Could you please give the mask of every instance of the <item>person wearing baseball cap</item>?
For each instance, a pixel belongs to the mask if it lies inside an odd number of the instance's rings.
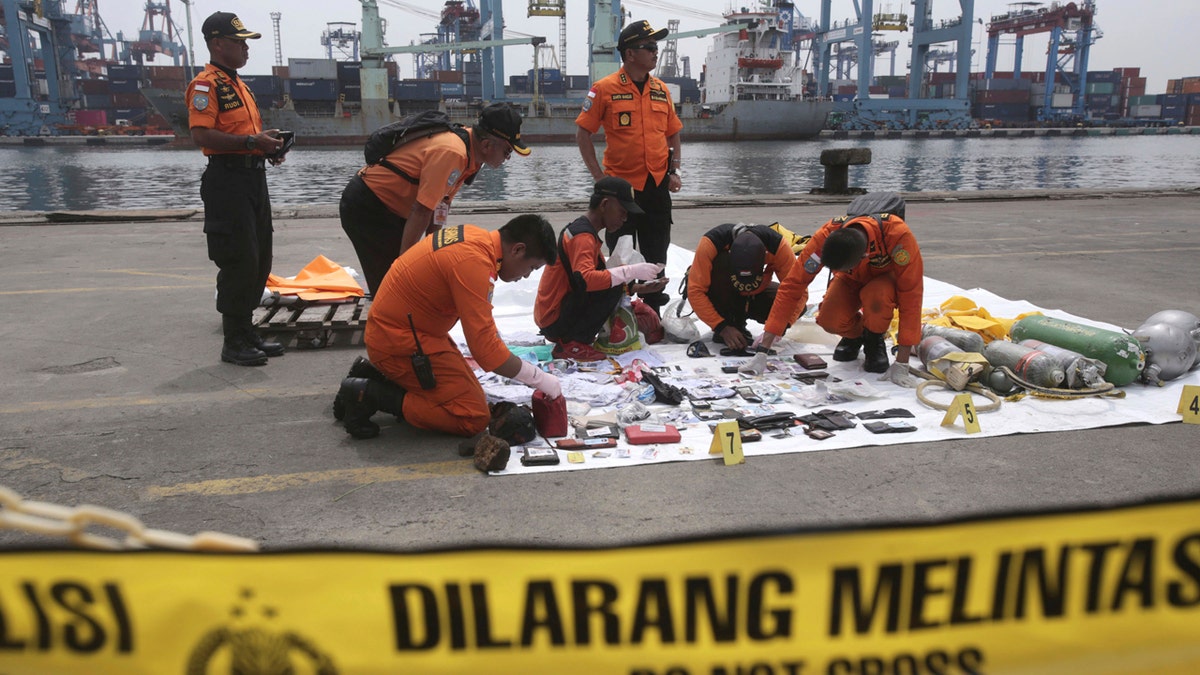
[[[608,268],[601,250],[601,233],[607,234],[619,230],[631,214],[640,215],[643,209],[636,203],[633,185],[621,178],[607,175],[594,183],[587,213],[566,226],[559,235],[557,261],[545,267],[540,280],[534,310],[534,318],[543,335],[555,345],[552,351],[553,357],[583,361],[604,360],[608,356],[593,346],[598,333],[626,293],[649,293],[663,290],[668,280],[657,277],[663,268],[662,264],[644,262]]]
[[[596,182],[607,176],[619,177],[633,186],[637,203],[644,213],[633,213],[626,224],[618,230],[604,233],[610,251],[620,236],[631,234],[646,260],[665,264],[671,239],[671,193],[680,191],[682,185],[679,169],[681,162],[680,132],[682,125],[665,83],[651,74],[657,64],[658,42],[666,37],[667,29],[656,29],[644,20],[630,23],[621,30],[616,44],[623,64],[618,71],[593,83],[576,120],[576,141],[585,165]],[[658,313],[669,297],[661,289],[646,292],[641,298]],[[606,146],[603,155],[603,164],[598,160],[593,137],[600,129],[604,130]]]
[[[204,230],[206,234],[209,258],[218,266],[216,307],[221,314],[224,338],[220,360],[239,366],[266,365],[268,357],[280,356],[285,352],[281,343],[265,341],[253,328],[252,313],[259,303],[272,263],[273,231],[270,200],[265,171],[266,164],[279,165],[284,159],[279,129],[265,130],[254,96],[236,72],[249,60],[247,40],[260,38],[262,34],[247,30],[236,14],[216,11],[205,20],[201,29],[211,56],[203,71],[190,82],[185,92],[191,138],[209,160],[200,185],[205,215]]]
[[[698,318],[713,330],[713,341],[740,351],[750,346],[753,337],[746,325],[749,319],[765,323],[772,309],[780,282],[791,272],[795,259],[789,241],[779,232],[766,225],[726,223],[712,228],[702,236],[687,275],[687,298]]]
[[[512,150],[523,156],[528,156],[531,151],[521,139],[520,131],[522,122],[520,114],[512,107],[503,103],[494,103],[482,109],[478,124],[479,130],[508,142]]]

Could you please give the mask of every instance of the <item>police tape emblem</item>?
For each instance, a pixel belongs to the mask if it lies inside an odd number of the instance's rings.
[[[232,663],[231,672],[260,673],[289,673],[298,671],[336,675],[340,672],[331,656],[306,637],[286,628],[276,629],[269,624],[278,617],[277,609],[269,607],[253,608],[255,592],[250,589],[243,589],[240,594],[240,604],[234,607],[229,623],[212,629],[200,638],[188,656],[187,673],[208,672],[208,666],[213,663]],[[267,619],[256,626],[246,625],[248,616],[260,614]]]
[[[192,102],[195,109],[202,111],[208,107],[209,102],[209,98],[207,94],[195,94],[192,99]]]

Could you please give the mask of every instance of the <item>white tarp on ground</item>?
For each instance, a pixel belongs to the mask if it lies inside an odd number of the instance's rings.
[[[857,447],[1108,427],[1134,423],[1159,424],[1181,420],[1177,410],[1184,384],[1200,385],[1200,370],[1157,387],[1135,383],[1124,387],[1126,398],[1088,398],[1076,400],[1048,400],[1028,396],[1016,402],[1005,402],[998,411],[979,414],[980,433],[968,435],[960,418],[953,426],[941,427],[944,411],[931,409],[918,401],[914,391],[881,381],[861,370],[861,363],[836,363],[830,357],[836,338],[825,334],[806,316],[777,345],[781,359],[789,363],[794,352],[820,353],[829,364],[830,377],[865,381],[882,396],[807,408],[789,391],[774,409],[804,415],[825,408],[853,412],[905,407],[916,416],[906,420],[918,429],[909,433],[875,434],[859,425],[821,441],[807,437],[797,428],[789,438],[775,438],[765,432],[761,441],[742,445],[748,462],[755,456]],[[521,448],[514,448],[507,469],[494,475],[622,467],[677,461],[721,461],[721,455],[709,455],[712,433],[707,423],[691,418],[677,444],[630,446],[623,437],[607,457],[595,457],[592,450],[584,451],[584,463],[568,463],[565,451],[558,450],[562,462],[552,466],[525,467],[520,462]],[[1117,331],[1122,328],[1076,316],[1064,311],[1040,308],[1023,300],[1009,300],[982,289],[963,289],[926,277],[923,305],[934,309],[953,295],[965,296],[997,317],[1011,318],[1026,312],[1040,311],[1050,316]],[[534,336],[538,330],[531,317],[540,272],[521,282],[496,285],[494,301],[498,326],[504,339]],[[683,377],[696,378],[695,368],[702,368],[706,377],[729,383],[769,383],[798,389],[808,386],[772,373],[758,378],[723,374],[720,370],[719,346],[708,341],[713,358],[688,358],[685,345],[662,342],[647,349],[670,367],[679,366]],[[677,283],[692,260],[691,252],[672,245],[667,268],[670,295],[677,298]],[[827,275],[820,275],[810,288],[809,304],[819,303]],[[931,399],[948,404],[954,393],[931,388]],[[671,410],[671,406],[656,404],[648,406],[654,412]],[[613,408],[593,408],[588,415],[598,415]],[[701,325],[701,337],[709,341],[711,332]],[[751,331],[761,332],[761,326],[751,322]],[[976,396],[977,407],[988,402]],[[628,448],[627,456],[614,451]],[[1148,308],[1148,314],[1165,308]]]

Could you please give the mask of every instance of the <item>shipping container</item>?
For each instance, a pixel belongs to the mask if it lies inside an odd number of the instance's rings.
[[[145,107],[133,107],[131,108],[115,108],[109,111],[109,118],[112,124],[117,124],[119,120],[128,120],[131,124],[140,125],[144,123],[147,111]]]
[[[112,107],[119,108],[124,108],[141,107],[145,106],[145,100],[140,92],[138,93],[115,93],[111,95],[112,101]]]
[[[85,95],[92,94],[106,94],[110,93],[110,84],[108,80],[92,79],[77,80],[80,93]],[[1,74],[0,79],[4,79]]]
[[[290,78],[289,68],[286,66],[272,66],[272,75],[281,79],[282,80],[286,80]]]
[[[568,89],[579,90],[587,90],[591,87],[590,80],[590,76],[586,75],[566,75]]]
[[[1173,106],[1184,105],[1186,101],[1186,94],[1164,94],[1159,102],[1164,106]]]
[[[463,81],[463,73],[456,70],[436,70],[432,72],[432,79],[442,83],[461,84]]]
[[[415,101],[437,101],[440,97],[440,90],[438,82],[431,80],[401,80],[396,83],[394,96],[396,100]]]
[[[343,84],[360,84],[361,80],[361,70],[362,64],[358,61],[338,61],[336,67],[338,81]]]
[[[513,93],[519,93],[521,94],[530,93],[529,78],[525,75],[514,75],[509,77],[509,87]]]
[[[343,83],[339,85],[339,98],[345,102],[361,102],[362,98],[361,93],[361,84],[357,83]]]
[[[139,84],[137,79],[110,79],[110,92],[115,93],[136,93],[139,89]]]
[[[107,111],[86,109],[87,110],[79,110],[75,111],[75,124],[81,126],[90,126],[95,127],[106,126],[108,123]]]
[[[141,67],[136,65],[110,64],[107,68],[107,73],[110,80],[131,79],[135,80],[141,77]]]
[[[278,96],[284,92],[283,80],[272,75],[248,75],[240,77],[248,88],[258,97],[266,95],[274,95]]]
[[[1139,118],[1157,118],[1161,117],[1162,109],[1162,105],[1131,105],[1129,111],[1130,117]]]
[[[976,92],[975,99],[976,103],[981,104],[1000,104],[1019,103],[1027,106],[1030,101],[1030,91],[1026,88],[1020,89],[982,90]]]
[[[462,97],[465,93],[465,86],[459,83],[442,83],[440,86],[440,93],[442,97]]]
[[[539,69],[541,76],[540,81],[547,82],[561,81],[563,77],[560,69],[541,68]],[[531,69],[526,72],[531,81],[534,79],[534,71]]]
[[[1089,81],[1085,88],[1085,93],[1090,95],[1095,94],[1111,95],[1116,91],[1118,84],[1110,82],[1093,82]]]
[[[317,101],[335,101],[337,93],[337,84],[335,79],[300,79],[294,78],[287,81],[288,94],[294,100]]]
[[[107,109],[113,107],[113,103],[111,95],[101,94],[93,94],[91,95],[85,95],[81,96],[81,101],[83,108],[90,109]]]
[[[1121,74],[1116,71],[1088,71],[1087,76],[1088,82],[1105,83],[1110,83],[1115,84],[1120,82],[1122,78]]]
[[[143,68],[143,76],[150,79],[167,79],[184,80],[189,79],[187,75],[187,68],[183,66],[168,65],[162,65],[158,66],[150,65]]]
[[[293,80],[336,80],[338,76],[337,61],[330,59],[318,59],[288,58],[288,64],[289,78]]]
[[[14,80],[6,80],[0,79],[0,98],[12,98],[16,97],[16,89]]]

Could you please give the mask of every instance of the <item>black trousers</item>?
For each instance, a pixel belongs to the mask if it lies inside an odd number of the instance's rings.
[[[273,224],[265,171],[260,168],[235,168],[210,161],[202,176],[201,190],[205,219],[204,225],[209,257],[217,266],[217,309],[224,316],[249,324],[254,309],[260,304],[263,290],[270,272],[273,258]]]
[[[353,244],[361,266],[361,271],[368,285],[368,292],[376,294],[384,277],[400,253],[406,219],[398,216],[388,209],[359,176],[354,175],[343,190],[339,205],[339,214],[342,227]]]
[[[624,226],[617,231],[606,233],[605,240],[610,253],[620,236],[633,234],[635,246],[642,254],[648,262],[665,264],[671,239],[672,214],[671,209],[672,204],[669,189],[669,175],[664,175],[662,183],[656,184],[652,176],[648,174],[643,188],[635,192],[635,201],[646,212],[641,215],[630,214]],[[667,303],[669,296],[663,291],[642,296],[642,300],[658,311]]]
[[[710,285],[707,295],[716,310],[726,324],[744,329],[749,318],[764,324],[770,313],[779,287],[779,283],[771,283],[760,293],[750,296],[744,296],[734,289],[730,276],[730,255],[728,251],[721,251],[713,260]]]
[[[563,300],[558,319],[540,331],[547,339],[557,341],[575,341],[590,345],[594,342],[598,333],[619,302],[624,292],[623,287],[619,286],[607,290],[591,292],[571,292]]]

